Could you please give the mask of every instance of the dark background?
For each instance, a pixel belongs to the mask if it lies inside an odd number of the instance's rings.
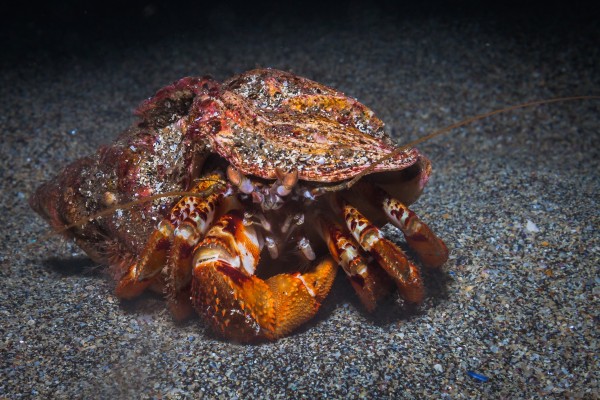
[[[462,1],[458,0],[413,2],[405,1],[336,2],[318,1],[287,2],[277,1],[268,2],[140,1],[71,1],[41,2],[12,1],[2,7],[0,37],[3,42],[3,62],[32,62],[41,55],[59,58],[71,55],[90,56],[90,41],[103,45],[120,47],[137,46],[170,36],[187,35],[212,36],[234,31],[263,32],[290,32],[312,26],[352,27],[361,28],[361,21],[376,12],[384,23],[429,19],[495,21],[494,28],[503,30],[508,36],[516,25],[525,33],[557,36],[573,34],[581,31],[599,38],[600,7],[596,1]]]

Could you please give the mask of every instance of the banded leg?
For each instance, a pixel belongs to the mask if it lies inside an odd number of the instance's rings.
[[[436,236],[428,226],[420,220],[418,216],[401,202],[384,193],[382,196],[382,207],[389,221],[402,231],[408,244],[417,254],[424,266],[434,268],[442,266],[448,260],[449,252],[444,242]]]
[[[396,283],[403,298],[409,302],[418,303],[422,301],[424,294],[424,290],[420,273],[416,266],[408,260],[405,254],[393,243],[384,237],[380,230],[364,217],[357,209],[343,200],[341,204],[345,221],[350,232],[363,249],[373,255],[380,265],[393,279]]]
[[[149,286],[153,283],[165,266],[170,276],[167,278],[169,289],[169,299],[177,298],[176,292],[189,283],[191,276],[191,250],[204,234],[214,218],[217,206],[221,203],[226,189],[225,182],[220,174],[211,174],[197,184],[191,192],[207,193],[207,197],[201,198],[189,196],[181,199],[172,209],[170,217],[160,222],[157,228],[151,235],[137,263],[132,264],[118,283],[115,292],[119,298],[130,299],[139,295]]]
[[[355,193],[362,202],[357,205],[366,211],[369,204],[364,204],[365,200],[376,205],[374,209],[371,206],[370,215],[377,219],[377,224],[383,224],[386,220],[394,225],[402,231],[407,243],[415,252],[422,263],[425,267],[436,268],[441,266],[447,261],[449,254],[448,250],[444,242],[434,234],[432,230],[412,211],[401,201],[379,187],[365,182],[360,182],[354,187]],[[383,210],[383,215],[386,219],[375,217]]]
[[[362,303],[369,312],[374,311],[378,300],[389,294],[392,288],[390,279],[376,262],[367,263],[357,243],[341,226],[324,216],[319,216],[320,231],[334,260],[340,265],[347,275],[353,287],[357,293]]]
[[[321,261],[310,271],[306,273],[280,274],[265,280],[255,277],[254,272],[259,260],[261,241],[258,233],[253,225],[245,226],[241,214],[234,210],[224,215],[209,231],[204,239],[195,249],[192,285],[192,300],[194,307],[217,332],[232,339],[245,342],[260,339],[273,339],[286,335],[314,316],[330,289],[335,276],[336,266],[331,257]]]

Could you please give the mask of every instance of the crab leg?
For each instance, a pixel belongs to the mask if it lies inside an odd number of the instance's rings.
[[[448,250],[444,242],[434,234],[432,230],[411,210],[400,200],[392,196],[387,192],[381,188],[365,182],[360,182],[353,188],[356,194],[361,198],[368,199],[376,205],[382,210],[387,220],[402,231],[407,243],[415,252],[425,267],[436,268],[441,266],[447,261],[449,254]]]
[[[384,193],[382,197],[382,207],[389,221],[403,232],[408,245],[416,252],[423,265],[429,267],[440,267],[447,261],[449,254],[448,250],[444,242],[436,236],[428,226],[420,220],[418,216],[401,202]]]
[[[363,249],[373,255],[383,269],[393,278],[397,285],[403,298],[409,302],[418,303],[422,301],[424,295],[424,291],[419,271],[416,266],[409,261],[404,253],[394,244],[383,236],[379,229],[363,216],[356,208],[344,201],[340,201],[346,223],[349,230],[353,236]]]
[[[131,265],[119,281],[115,289],[116,296],[123,299],[131,299],[138,296],[149,286],[154,282],[154,277],[161,271],[165,264],[173,236],[174,226],[169,220],[163,220],[151,235],[140,257],[139,261]]]
[[[184,197],[172,208],[171,215],[160,222],[156,230],[152,233],[138,262],[131,265],[128,270],[118,283],[115,291],[117,296],[121,298],[130,299],[140,295],[155,279],[167,264],[168,258],[169,286],[170,299],[175,299],[174,293],[190,282],[191,250],[204,234],[213,220],[217,206],[222,200],[227,187],[220,174],[212,174],[199,182],[192,192],[203,193],[209,193],[203,198],[188,196]]]
[[[233,210],[218,220],[195,250],[192,286],[192,299],[194,307],[215,329],[223,335],[239,341],[250,341],[258,339],[274,339],[285,335],[313,317],[331,287],[337,270],[332,258],[326,258],[318,263],[312,270],[306,273],[280,274],[264,280],[254,275],[254,271],[258,263],[262,242],[258,233],[252,225],[245,226],[239,211]]]
[[[389,293],[391,289],[390,282],[385,273],[377,263],[373,262],[367,263],[358,244],[341,226],[324,216],[320,216],[319,220],[320,232],[327,244],[330,253],[335,261],[340,265],[347,275],[351,283],[367,311],[371,312],[376,308],[377,301]]]

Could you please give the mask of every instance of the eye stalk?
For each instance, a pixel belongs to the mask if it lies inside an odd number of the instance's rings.
[[[289,194],[298,181],[298,170],[294,169],[290,172],[286,173],[280,168],[276,168],[276,174],[278,179],[273,186],[276,190],[276,193],[280,196],[285,196]]]
[[[230,165],[227,169],[227,176],[229,180],[233,185],[237,186],[242,193],[249,194],[251,193],[256,189],[251,180],[244,175],[232,166]]]

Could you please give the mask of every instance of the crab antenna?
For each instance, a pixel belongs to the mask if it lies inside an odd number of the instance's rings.
[[[581,100],[600,99],[600,96],[580,96],[564,97],[545,100],[539,100],[520,104],[507,107],[471,117],[455,123],[435,131],[399,147],[387,155],[375,161],[367,168],[355,176],[351,180],[332,186],[324,187],[317,189],[320,193],[332,191],[338,191],[350,188],[360,180],[364,176],[373,172],[376,166],[386,161],[395,157],[418,144],[449,132],[455,129],[492,116],[498,114],[512,111],[518,109],[540,105],[566,101]]]

